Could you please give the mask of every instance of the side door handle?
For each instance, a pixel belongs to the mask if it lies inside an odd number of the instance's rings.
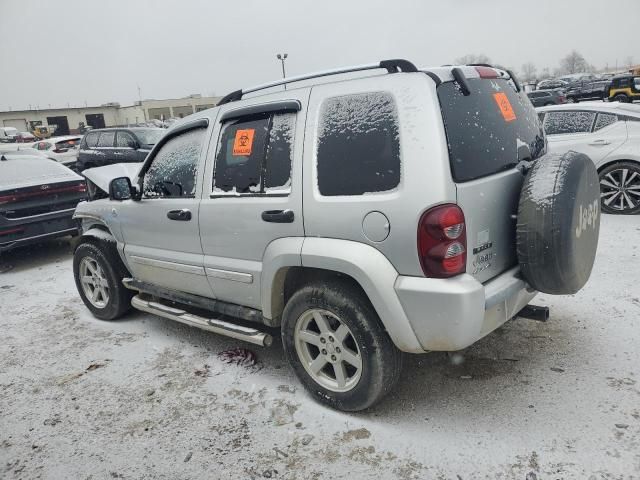
[[[590,145],[596,146],[605,145],[609,145],[611,142],[608,141],[603,139],[599,139],[590,143]]]
[[[266,222],[277,223],[292,223],[294,220],[294,212],[289,209],[284,210],[273,210],[263,211],[261,215],[262,220]]]
[[[168,212],[167,213],[167,218],[178,221],[190,221],[192,217],[192,214],[190,210],[186,209],[180,209],[178,210],[172,210]]]

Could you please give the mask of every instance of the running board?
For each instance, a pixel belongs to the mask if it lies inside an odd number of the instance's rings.
[[[138,310],[153,314],[205,330],[261,346],[270,346],[272,343],[272,336],[268,334],[252,328],[242,326],[218,319],[211,319],[189,313],[184,310],[168,306],[158,302],[145,300],[136,295],[131,299],[131,305]]]

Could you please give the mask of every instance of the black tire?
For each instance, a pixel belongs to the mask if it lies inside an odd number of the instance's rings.
[[[134,292],[124,287],[121,280],[129,275],[116,249],[116,243],[91,238],[79,244],[74,252],[73,267],[74,277],[77,289],[83,302],[94,316],[102,320],[114,320],[124,315],[131,307],[131,302]],[[87,257],[95,261],[101,268],[105,275],[109,294],[109,298],[104,307],[100,308],[96,307],[87,297],[80,281],[80,263]]]
[[[538,159],[525,178],[519,202],[517,222],[517,254],[522,274],[528,283],[538,291],[554,295],[572,294],[581,289],[589,278],[593,266],[598,241],[600,221],[600,192],[597,172],[593,163],[586,155],[571,151],[564,154],[548,154]]]
[[[576,99],[573,97],[567,97],[567,103],[577,103],[577,99]]]
[[[628,193],[623,203],[623,207],[627,207],[622,209],[610,206],[611,204],[618,205],[616,200],[618,200],[621,194],[617,194],[610,195],[610,191],[615,193],[616,189],[610,188],[608,184],[612,184],[611,179],[620,183],[621,177],[616,171],[628,170],[626,178],[634,180],[632,185],[637,188],[640,183],[640,163],[628,161],[623,161],[614,163],[605,167],[599,172],[600,186],[602,198],[601,199],[601,208],[604,213],[624,215],[633,215],[640,214],[640,197]],[[628,208],[628,204],[627,197],[635,206]],[[607,205],[606,201],[612,198],[614,199]],[[637,173],[637,177],[632,177],[633,173]],[[629,184],[624,187],[629,187]]]
[[[617,101],[621,103],[629,103],[630,101],[629,97],[625,94],[616,94],[614,98],[614,101]]]
[[[360,411],[373,405],[391,391],[398,381],[402,366],[402,353],[397,349],[384,329],[376,312],[362,291],[349,282],[337,280],[323,280],[306,285],[295,292],[288,301],[283,312],[282,327],[282,337],[285,354],[294,371],[306,389],[319,401],[333,408],[345,411]],[[357,345],[362,362],[361,374],[356,384],[347,391],[337,392],[324,387],[307,372],[297,351],[294,331],[303,314],[311,309],[320,309],[336,315],[351,332],[351,338]]]
[[[552,102],[547,102],[543,105],[546,106],[551,106],[556,105]]]

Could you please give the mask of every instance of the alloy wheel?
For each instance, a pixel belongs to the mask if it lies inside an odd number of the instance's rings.
[[[620,212],[637,208],[640,204],[640,172],[622,167],[611,171],[600,178],[601,199],[604,205],[613,210],[620,211]]]
[[[107,278],[103,270],[95,259],[88,257],[84,257],[81,261],[79,270],[80,276],[80,281],[84,293],[88,301],[96,308],[105,308],[109,301],[109,287]]]
[[[294,333],[295,348],[300,361],[306,371],[316,383],[329,390],[336,392],[345,392],[351,390],[358,382],[362,374],[363,363],[361,353],[351,330],[334,314],[326,310],[318,309],[309,309],[302,314],[296,322]]]

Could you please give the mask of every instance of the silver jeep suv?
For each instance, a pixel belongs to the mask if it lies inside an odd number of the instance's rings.
[[[291,78],[229,94],[214,108],[186,117],[158,142],[139,171],[127,177],[117,165],[85,171],[91,191],[108,190],[108,197],[79,204],[74,217],[82,219],[84,234],[74,254],[74,272],[80,297],[98,319],[112,320],[133,308],[260,345],[271,344],[270,327],[279,327],[287,358],[303,384],[318,400],[342,410],[366,409],[392,389],[400,374],[403,352],[453,351],[465,348],[515,316],[545,314],[526,305],[540,291],[556,294],[576,292],[588,279],[594,259],[599,227],[598,177],[590,160],[578,154],[546,155],[546,139],[532,106],[512,73],[484,65],[418,69],[405,59],[388,61]]]

